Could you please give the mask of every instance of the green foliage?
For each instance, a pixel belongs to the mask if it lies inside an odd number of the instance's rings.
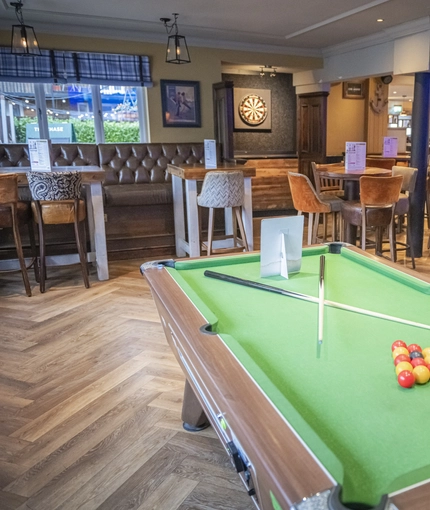
[[[95,135],[94,120],[72,120],[76,136],[77,143],[95,143]]]
[[[139,130],[139,122],[123,122],[123,123],[112,121],[104,121],[105,141],[107,143],[111,143],[128,142],[128,143],[140,141]]]
[[[140,141],[139,130],[139,122],[126,122],[104,121],[105,139],[106,143],[116,143],[123,142],[128,143]],[[61,120],[62,123],[72,122],[76,135],[76,139],[78,143],[95,143],[95,137],[94,120],[90,119],[83,120],[71,119]],[[16,135],[16,139],[17,143],[26,143],[26,125],[29,123],[35,123],[37,119],[29,117],[15,117],[14,120]],[[59,121],[49,116],[48,122],[57,122]]]
[[[33,123],[37,121],[37,119],[29,117],[14,117],[15,130],[16,136],[16,142],[19,143],[26,143],[26,125],[30,123]]]

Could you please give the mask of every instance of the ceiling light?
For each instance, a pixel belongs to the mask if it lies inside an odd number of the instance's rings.
[[[384,19],[380,18],[379,17],[376,21],[379,23],[384,21]]]
[[[273,68],[269,75],[269,76],[273,78],[274,77],[276,77],[277,72],[277,68]]]
[[[170,18],[160,18],[166,29],[167,34],[171,34],[174,29],[174,34],[168,37],[166,53],[166,63],[181,64],[191,63],[190,57],[185,36],[178,35],[178,28],[177,23],[178,13],[171,13],[174,17],[173,23],[169,24],[171,20]]]
[[[10,5],[14,7],[16,16],[20,24],[18,25],[12,25],[11,53],[23,56],[41,56],[41,52],[38,43],[36,35],[32,26],[26,25],[25,26],[22,11],[23,4],[21,1],[17,2],[11,2]]]
[[[264,77],[265,75],[264,70],[263,72],[263,67],[260,67],[260,74],[259,72],[260,77]]]

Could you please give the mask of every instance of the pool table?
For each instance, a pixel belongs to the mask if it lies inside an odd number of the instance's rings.
[[[188,430],[199,430],[209,421],[222,441],[257,508],[265,510],[337,510],[341,509],[422,510],[430,508],[430,451],[426,451],[430,440],[430,382],[406,390],[397,383],[391,351],[392,342],[398,339],[430,347],[430,279],[347,245],[332,243],[303,249],[302,269],[288,279],[276,276],[261,279],[259,253],[148,263],[142,266],[142,271],[150,285],[167,339],[185,373],[186,383],[182,417]],[[208,270],[318,298],[321,254],[325,256],[323,327],[322,343],[318,342],[319,303],[277,294],[207,277],[204,272]],[[332,301],[383,315],[379,317],[331,306]]]

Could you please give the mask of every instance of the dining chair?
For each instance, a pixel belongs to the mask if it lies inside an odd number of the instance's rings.
[[[320,213],[324,215],[331,214],[332,218],[332,237],[333,241],[337,239],[337,234],[338,230],[336,224],[336,216],[340,215],[342,199],[334,196],[320,197],[317,193],[310,180],[306,175],[292,172],[289,172],[288,175],[294,208],[298,211],[298,216],[304,213],[308,213],[308,245],[316,243],[319,224]],[[322,239],[325,241],[325,231]]]
[[[331,165],[329,164],[316,164],[315,162],[311,162],[311,166],[313,174],[315,185],[316,192],[320,196],[333,196],[341,198],[344,198],[345,194],[343,187],[343,181],[339,179],[330,178],[322,176],[318,170],[323,167],[339,166],[339,163]]]
[[[396,165],[396,159],[394,158],[373,158],[369,157],[371,158],[366,158],[366,167],[373,167],[387,169],[391,170],[393,168],[392,167]]]
[[[403,178],[401,193],[394,209],[394,217],[397,221],[398,225],[400,226],[404,217],[408,215],[410,207],[410,194],[414,192],[418,173],[418,169],[413,167],[397,166],[392,166],[393,175],[401,175]],[[398,250],[409,250],[411,256],[412,266],[415,270],[415,259],[412,244],[405,243],[397,240],[396,235],[395,221],[393,221],[392,225],[394,244],[395,249],[394,254],[394,260],[396,263]],[[407,241],[411,239],[410,221],[408,217],[406,221],[407,235]],[[399,244],[402,248],[397,248]],[[382,250],[383,252],[388,250]]]
[[[207,256],[216,253],[226,253],[236,251],[247,251],[249,250],[242,218],[242,207],[244,204],[244,177],[242,171],[210,171],[205,174],[201,191],[197,198],[198,207],[204,207],[209,209],[208,233],[208,237],[207,241],[202,243],[202,249],[207,251]],[[214,229],[215,209],[224,209],[226,208],[232,208],[233,214],[233,233],[230,235],[226,235],[214,237]],[[230,239],[233,241],[232,247],[213,248],[213,244],[214,240],[221,240],[225,241]],[[240,237],[237,236],[237,224],[240,232]]]
[[[25,289],[27,296],[31,297],[32,293],[22,246],[21,238],[19,228],[22,225],[27,225],[29,230],[29,236],[33,254],[35,256],[35,244],[30,202],[20,201],[18,195],[18,175],[12,174],[0,174],[0,229],[7,228],[12,228],[14,240]]]
[[[390,253],[390,257],[394,262],[395,256],[395,249],[392,226],[395,206],[399,198],[401,191],[403,179],[402,175],[387,177],[365,176],[360,177],[360,201],[344,201],[342,204],[342,214],[345,224],[348,223],[361,227],[361,246],[364,251],[366,248],[366,228],[371,226],[376,228],[376,253],[382,253],[382,235],[385,228],[389,227]]]
[[[34,219],[38,226],[39,239],[40,281],[40,292],[45,292],[46,264],[45,225],[74,224],[75,237],[85,288],[90,288],[84,244],[81,239],[80,226],[86,218],[85,203],[80,197],[82,175],[74,170],[68,172],[27,172],[27,177],[32,198],[32,208]]]

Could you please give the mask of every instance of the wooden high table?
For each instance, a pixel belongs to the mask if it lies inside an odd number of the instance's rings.
[[[344,181],[344,185],[345,199],[352,201],[359,200],[359,178],[364,175],[379,176],[386,176],[392,174],[392,170],[384,169],[373,167],[367,167],[363,170],[347,171],[343,165],[326,165],[328,166],[319,165],[317,169],[318,174],[322,177],[332,179],[339,179]],[[345,242],[356,245],[357,228],[356,226],[349,224],[345,224]]]
[[[172,176],[176,253],[177,257],[184,257],[188,253],[190,257],[200,257],[200,239],[197,198],[197,182],[202,181],[208,171],[242,171],[244,176],[244,189],[245,193],[244,204],[242,208],[242,217],[249,250],[253,251],[253,238],[251,178],[257,174],[254,167],[225,163],[219,165],[214,169],[207,169],[201,164],[168,165],[167,170]],[[232,234],[232,211],[226,209],[225,218],[226,234]],[[185,193],[186,215],[184,208],[184,187]],[[188,241],[186,237],[186,225],[188,233]]]
[[[56,172],[75,171],[82,173],[82,183],[86,192],[86,203],[91,251],[87,254],[88,260],[95,263],[97,268],[97,275],[99,280],[108,280],[109,276],[107,251],[104,218],[104,211],[102,189],[102,183],[104,179],[104,172],[99,166],[68,166],[64,167],[53,167],[52,171]],[[67,254],[46,257],[47,266],[64,265],[71,264],[79,262],[78,254]],[[11,173],[18,174],[18,185],[23,186],[28,185],[26,173],[32,170],[28,167],[0,167],[0,174]],[[0,269],[12,269],[19,267],[16,260],[4,260],[0,262]]]

